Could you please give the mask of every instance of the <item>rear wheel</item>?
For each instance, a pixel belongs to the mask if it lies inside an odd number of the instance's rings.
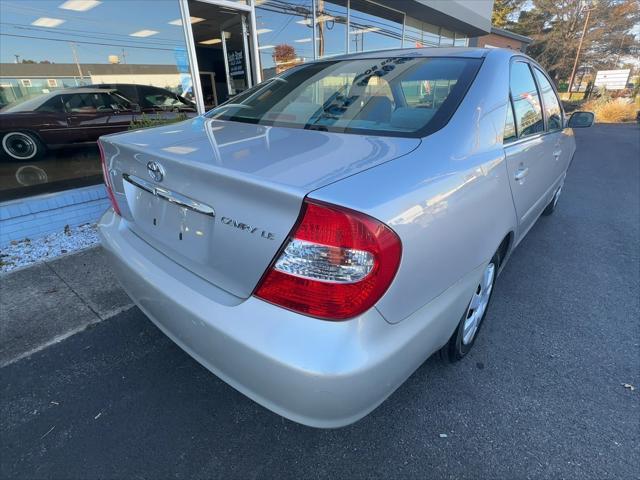
[[[491,298],[498,268],[500,263],[500,255],[496,253],[484,270],[483,274],[462,317],[458,326],[447,344],[443,349],[442,353],[452,362],[460,360],[471,350],[486,314]]]
[[[2,153],[8,158],[19,161],[25,161],[37,159],[45,152],[45,147],[38,137],[32,133],[20,131],[14,131],[1,134],[1,140],[0,144]]]

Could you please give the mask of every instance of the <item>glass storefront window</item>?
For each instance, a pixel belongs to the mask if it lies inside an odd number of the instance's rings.
[[[404,14],[399,12],[365,0],[351,0],[350,25],[349,39],[351,52],[358,52],[381,49],[402,48],[402,34],[404,18]]]
[[[406,17],[405,30],[405,35],[403,41],[403,48],[420,48],[424,47],[423,40],[422,22],[412,17]]]
[[[454,45],[454,32],[445,29],[441,29],[440,32],[440,42],[439,46],[442,47],[449,47]]]
[[[314,58],[313,51],[313,9],[311,0],[266,0],[258,4],[255,9],[256,21],[256,33],[258,37],[259,53],[263,80],[270,78],[294,66]]]
[[[465,34],[456,33],[455,35],[454,46],[464,47],[468,46],[468,38]]]
[[[102,182],[97,141],[99,136],[145,125],[151,121],[160,124],[196,115],[190,71],[179,5],[176,0],[156,0],[151,9],[147,0],[128,0],[123,11],[123,2],[116,0],[88,1],[40,0],[3,0],[0,4],[0,16],[3,22],[0,38],[0,108],[0,176],[0,200]],[[204,20],[192,18],[192,23]]]
[[[346,36],[347,14],[347,0],[316,0],[316,33],[317,57],[320,58],[342,54],[346,53]]]
[[[102,182],[96,139],[99,135],[188,118],[197,115],[188,50],[196,55],[203,104],[207,110],[246,90],[257,79],[256,68],[260,68],[263,81],[306,61],[348,53],[385,49],[468,45],[468,37],[411,17],[393,8],[396,2],[387,1],[385,6],[372,0],[232,0],[222,3],[188,0],[189,20],[182,19],[179,0],[0,0],[0,17],[3,22],[0,41],[0,200]],[[436,104],[442,93],[452,86],[434,83],[406,86]],[[391,96],[386,82],[373,80],[367,88],[375,90],[375,97]],[[327,78],[324,87],[332,88],[352,81],[344,75]],[[189,21],[195,45],[186,45],[183,21]],[[313,97],[318,100],[325,94],[317,87]],[[246,6],[254,7],[253,18]]]
[[[439,46],[440,32],[440,27],[427,23],[423,23],[423,41],[426,46],[434,47]]]
[[[423,22],[412,17],[406,17],[405,24],[405,34],[403,46],[406,48],[439,47],[439,27]]]

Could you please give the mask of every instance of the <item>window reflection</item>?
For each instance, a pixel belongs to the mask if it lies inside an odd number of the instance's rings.
[[[439,46],[442,47],[449,47],[454,45],[454,32],[445,29],[441,29],[440,32],[440,42]]]
[[[562,121],[562,115],[559,101],[547,77],[536,67],[534,70],[541,92],[549,130],[557,130],[562,129],[563,122]]]
[[[468,38],[465,34],[456,33],[455,35],[454,46],[459,47],[464,47],[468,46]]]
[[[0,35],[0,109],[0,141],[0,157],[0,200],[99,182],[101,169],[96,141],[99,136],[138,127],[174,121],[196,115],[190,71],[178,1],[156,1],[151,9],[147,0],[126,1],[126,16],[121,1],[66,2],[62,0],[1,0],[0,17],[3,23]],[[192,23],[203,20],[192,18]]]
[[[402,47],[402,30],[404,18],[404,14],[364,0],[351,0],[350,25],[350,51],[355,52]]]
[[[544,131],[544,125],[539,95],[535,83],[528,65],[523,62],[514,62],[511,67],[510,80],[510,88],[514,106],[514,110],[518,134],[519,137],[527,136]]]
[[[346,53],[347,0],[316,0],[316,32],[317,56],[320,58],[342,54]]]
[[[439,27],[423,22],[412,17],[406,17],[405,36],[403,46],[406,48],[439,47]]]
[[[263,80],[270,78],[296,65],[313,59],[313,13],[311,0],[268,0],[259,4],[255,10],[261,68]]]

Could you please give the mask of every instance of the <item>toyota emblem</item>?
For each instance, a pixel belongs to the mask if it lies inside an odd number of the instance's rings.
[[[159,163],[154,161],[147,162],[147,170],[149,175],[154,181],[159,182],[163,181],[164,175],[164,170]]]

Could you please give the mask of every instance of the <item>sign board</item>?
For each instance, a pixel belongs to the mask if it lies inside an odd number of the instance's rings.
[[[243,76],[245,72],[244,71],[244,57],[242,51],[234,51],[228,54],[228,58],[229,74],[232,76]]]
[[[618,70],[602,70],[598,71],[594,82],[594,86],[607,89],[608,90],[620,90],[625,89],[629,79],[630,69],[620,69]]]

